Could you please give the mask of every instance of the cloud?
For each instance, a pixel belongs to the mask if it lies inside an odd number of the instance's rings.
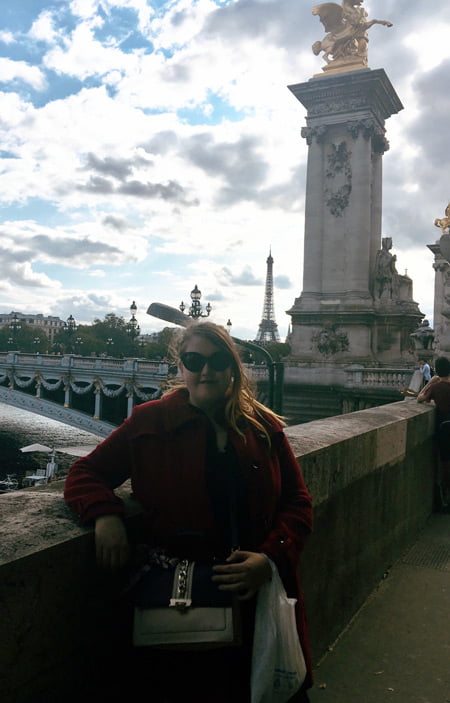
[[[28,33],[29,38],[33,39],[40,42],[45,42],[49,44],[55,43],[58,39],[59,35],[55,28],[54,20],[52,12],[48,11],[43,11],[33,23]]]
[[[81,239],[69,238],[64,238],[52,239],[51,237],[43,235],[36,235],[27,242],[34,251],[38,251],[42,255],[48,254],[55,260],[70,260],[76,257],[85,256],[110,256],[121,253],[117,247],[109,245],[103,242],[93,241],[86,237]]]
[[[190,200],[187,196],[186,190],[177,181],[170,181],[166,184],[154,183],[144,183],[134,180],[125,183],[118,188],[117,193],[129,195],[141,198],[159,198],[166,201],[172,201],[184,205],[195,206],[199,204],[199,200],[195,198]]]
[[[234,274],[228,267],[223,267],[219,273],[220,278],[224,285],[256,286],[259,286],[263,283],[262,280],[255,277],[250,266],[245,266],[239,274]]]
[[[108,176],[108,175],[116,178],[122,180],[131,175],[133,170],[133,162],[129,159],[121,159],[110,157],[105,157],[103,160],[92,153],[88,153],[86,159],[86,169],[91,169]]]
[[[0,277],[3,281],[3,283],[8,282],[16,286],[23,286],[27,289],[31,287],[42,288],[60,288],[61,284],[56,281],[52,281],[48,276],[42,273],[37,273],[33,271],[29,260],[33,254],[29,251],[24,250],[14,253],[6,248],[0,248]]]
[[[24,61],[15,61],[4,57],[0,57],[0,82],[4,83],[16,80],[29,84],[32,88],[38,91],[45,89],[47,84],[46,81],[45,76],[39,68],[30,65]]]
[[[158,132],[150,141],[143,145],[145,150],[152,154],[164,156],[175,148],[179,142],[179,138],[177,134],[174,130],[166,130]]]
[[[210,38],[220,38],[222,42],[228,40],[232,42],[244,38],[261,38],[266,43],[292,50],[311,41],[309,35],[312,23],[305,22],[305,13],[303,5],[293,0],[242,0],[238,2],[229,4],[216,10],[208,16],[205,23],[204,34]]]
[[[289,277],[285,275],[279,275],[274,277],[273,282],[274,282],[274,286],[279,289],[289,289],[293,287],[293,285]]]
[[[262,142],[257,138],[250,136],[243,136],[235,142],[221,142],[215,143],[211,133],[201,133],[186,140],[183,152],[188,161],[194,164],[210,176],[223,179],[226,184],[218,190],[216,197],[216,203],[221,206],[226,206],[240,201],[257,199],[258,188],[264,181],[268,172],[269,165],[258,152]]]
[[[112,215],[108,215],[103,218],[102,222],[106,227],[110,227],[119,232],[123,233],[130,228],[134,227],[133,223],[132,223],[121,217]]]
[[[103,195],[108,194],[108,195],[114,193],[114,186],[112,182],[105,178],[97,176],[91,176],[88,182],[77,186],[78,190],[90,193]]]

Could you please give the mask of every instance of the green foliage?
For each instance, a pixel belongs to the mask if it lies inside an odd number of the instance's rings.
[[[34,326],[28,324],[21,320],[20,323],[20,329],[14,333],[7,324],[0,329],[0,351],[21,351],[27,353],[34,353],[39,352],[44,354],[48,353],[50,343],[45,333]]]
[[[263,346],[268,352],[271,356],[274,361],[279,361],[289,355],[291,351],[291,347],[288,343],[275,342]]]
[[[110,356],[120,358],[132,358],[163,359],[167,358],[169,345],[176,328],[165,327],[158,335],[158,341],[142,343],[139,338],[135,339],[128,333],[128,325],[124,318],[118,316],[113,313],[108,313],[103,320],[95,319],[93,325],[78,325],[76,329],[62,328],[55,337],[52,346],[45,333],[35,326],[29,325],[21,321],[21,328],[13,335],[9,325],[0,328],[0,351],[18,351],[26,353],[59,354],[71,354],[87,356]]]

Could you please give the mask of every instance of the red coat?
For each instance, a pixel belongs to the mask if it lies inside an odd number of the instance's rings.
[[[135,407],[131,416],[89,455],[76,461],[70,470],[65,484],[65,500],[84,522],[89,522],[103,514],[123,514],[123,504],[112,490],[131,477],[133,492],[143,507],[148,538],[151,543],[164,545],[168,536],[186,527],[207,532],[214,530],[214,521],[206,485],[205,473],[208,423],[206,415],[188,403],[187,390],[178,390],[162,398]],[[264,435],[249,427],[245,433],[245,441],[237,432],[229,431],[229,438],[236,451],[242,471],[246,474],[249,497],[251,543],[245,548],[267,554],[276,564],[289,596],[298,598],[297,622],[305,658],[310,670],[310,662],[305,615],[299,580],[299,557],[306,537],[312,527],[312,504],[298,464],[279,423],[268,416],[265,423],[271,439],[270,448]]]

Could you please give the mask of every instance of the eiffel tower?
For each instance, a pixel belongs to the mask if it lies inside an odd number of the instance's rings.
[[[267,270],[263,311],[262,320],[256,337],[255,342],[263,346],[270,343],[280,342],[280,338],[274,312],[273,295],[273,258],[270,251],[267,260]]]

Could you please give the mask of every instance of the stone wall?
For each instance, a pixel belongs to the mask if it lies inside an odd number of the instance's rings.
[[[316,663],[425,523],[433,506],[434,458],[432,439],[434,411],[409,400],[288,428],[286,432],[300,462],[315,504],[315,528],[302,558],[301,565],[314,657]],[[55,703],[85,700],[116,700],[115,694],[129,686],[128,651],[130,611],[122,595],[123,577],[110,578],[95,568],[92,532],[79,526],[62,501],[60,481],[38,489],[28,489],[0,496],[0,516],[3,534],[0,552],[0,689],[3,703]],[[131,535],[139,528],[139,511],[126,485],[119,491],[126,500]]]

